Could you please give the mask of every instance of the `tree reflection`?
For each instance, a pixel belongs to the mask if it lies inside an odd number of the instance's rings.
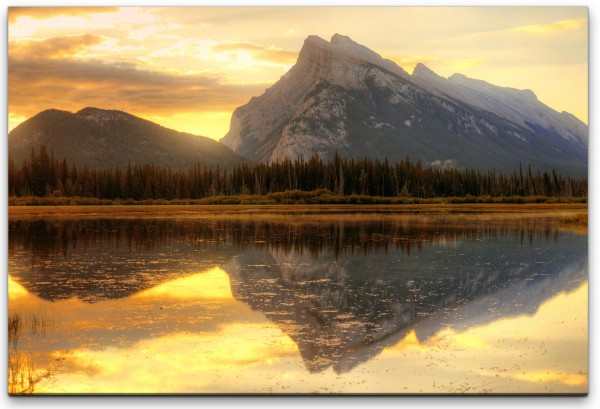
[[[80,250],[95,247],[110,249],[123,248],[133,251],[140,249],[159,250],[181,241],[193,242],[197,247],[206,246],[234,245],[240,248],[270,248],[287,251],[308,252],[315,257],[325,250],[332,251],[337,255],[359,251],[366,254],[395,248],[408,254],[416,249],[420,251],[424,245],[436,243],[452,244],[460,241],[492,240],[498,237],[512,236],[522,244],[531,246],[534,238],[557,239],[559,232],[547,218],[523,218],[515,220],[495,220],[428,218],[420,215],[395,219],[366,220],[329,218],[329,220],[284,221],[224,219],[220,220],[95,219],[70,220],[10,220],[9,225],[9,252],[13,253],[18,249],[27,251],[34,257],[67,256]]]
[[[408,217],[388,218],[340,217],[283,219],[279,218],[239,219],[106,219],[10,220],[9,225],[9,258],[11,275],[30,291],[45,299],[56,300],[77,297],[87,302],[95,302],[104,299],[121,298],[171,279],[206,268],[225,263],[236,255],[249,252],[273,251],[282,254],[307,255],[315,261],[324,254],[338,261],[354,255],[386,254],[391,251],[401,253],[409,257],[415,252],[422,253],[425,248],[454,246],[461,242],[509,240],[521,246],[533,246],[533,240],[558,240],[559,231],[546,220],[539,218],[524,218],[499,222],[474,218],[430,217],[412,215]]]

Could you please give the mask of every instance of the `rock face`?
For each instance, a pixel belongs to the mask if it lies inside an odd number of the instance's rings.
[[[329,42],[313,35],[306,39],[296,64],[276,83],[264,93],[234,111],[229,132],[220,141],[238,153],[255,161],[268,162],[318,155],[325,159],[333,158],[336,152],[345,157],[367,157],[397,161],[409,156],[432,166],[474,167],[481,170],[496,169],[508,172],[531,163],[532,169],[547,170],[555,169],[565,174],[582,176],[587,174],[587,126],[570,114],[557,112],[538,101],[532,91],[499,87],[457,74],[446,80],[420,63],[411,75],[395,64],[347,37],[335,34]]]
[[[86,108],[76,113],[57,110],[46,110],[25,121],[8,134],[8,151],[10,156],[17,165],[24,159],[28,159],[32,148],[38,150],[43,144],[60,160],[67,159],[68,163],[91,168],[113,168],[117,166],[124,170],[130,164],[152,164],[179,169],[187,169],[199,163],[203,165],[229,167],[245,160],[228,148],[209,138],[178,132],[121,111]]]
[[[418,64],[413,72],[413,82],[444,98],[458,100],[470,105],[483,109],[535,132],[543,130],[555,133],[564,138],[582,146],[588,146],[588,137],[587,126],[582,122],[572,115],[566,112],[559,113],[538,101],[536,95],[530,90],[519,90],[511,88],[495,86],[484,81],[469,78],[461,74],[454,74],[447,79],[439,76],[422,64]]]

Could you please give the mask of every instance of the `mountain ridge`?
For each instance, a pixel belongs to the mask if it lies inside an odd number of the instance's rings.
[[[438,75],[423,64],[418,64],[411,75],[394,63],[345,36],[336,33],[330,42],[311,35],[305,40],[295,65],[264,93],[251,99],[247,104],[237,108],[232,115],[230,131],[219,141],[242,155],[259,162],[271,162],[317,155],[330,160],[336,153],[346,157],[365,157],[398,161],[407,156],[422,159],[425,164],[450,163],[455,167],[488,170],[512,171],[522,164],[531,164],[535,170],[556,170],[565,174],[581,176],[587,174],[587,126],[572,115],[559,113],[540,102],[532,91],[497,86],[456,73],[447,79]]]
[[[173,130],[123,111],[86,107],[74,113],[65,110],[49,109],[40,112],[14,128],[8,135],[8,151],[12,160],[19,163],[28,158],[32,148],[37,150],[42,145],[54,152],[57,158],[65,159],[70,163],[91,168],[126,168],[129,163],[142,165],[147,163],[179,169],[187,169],[199,163],[211,166],[220,165],[227,168],[247,160],[234,153],[228,148],[209,138]]]

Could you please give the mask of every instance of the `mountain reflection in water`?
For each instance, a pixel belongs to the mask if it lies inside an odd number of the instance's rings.
[[[422,342],[446,327],[464,329],[505,317],[534,313],[543,302],[559,293],[577,288],[587,279],[587,237],[557,229],[542,218],[520,218],[506,221],[444,217],[406,216],[368,219],[332,217],[328,219],[223,219],[207,220],[121,219],[29,221],[12,219],[9,223],[9,269],[11,277],[28,291],[45,300],[56,301],[74,298],[90,303],[127,297],[179,279],[218,265],[228,273],[232,296],[263,314],[295,341],[308,371],[317,373],[331,367],[336,373],[345,373],[402,340],[413,330]]]

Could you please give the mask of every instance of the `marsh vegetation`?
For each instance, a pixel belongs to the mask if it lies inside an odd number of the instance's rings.
[[[34,353],[27,350],[28,346],[22,347],[21,343],[41,342],[47,334],[55,329],[56,319],[52,314],[40,307],[32,311],[9,311],[8,322],[8,393],[16,395],[23,394],[31,394],[35,392],[36,384],[52,375],[53,365],[43,368],[38,367],[35,362]]]

